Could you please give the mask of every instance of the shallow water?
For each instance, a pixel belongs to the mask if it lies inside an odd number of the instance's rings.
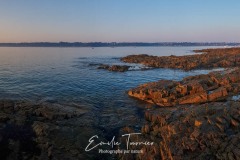
[[[161,56],[170,55],[177,55],[196,54],[191,51],[194,49],[209,48],[211,47],[129,47],[107,48],[102,47],[96,48],[12,48],[2,47],[0,51],[0,99],[6,99],[27,100],[41,103],[45,102],[63,105],[66,107],[71,106],[86,109],[91,113],[94,121],[98,121],[99,128],[108,128],[115,129],[127,125],[136,126],[142,118],[141,111],[147,104],[129,97],[125,92],[129,89],[143,83],[164,79],[179,80],[187,76],[192,75],[208,73],[208,70],[201,70],[185,72],[180,70],[160,69],[131,71],[122,73],[111,72],[104,70],[97,70],[98,64],[122,64],[119,59],[120,57],[132,54],[148,54]]]

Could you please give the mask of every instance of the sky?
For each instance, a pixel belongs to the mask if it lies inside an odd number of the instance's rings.
[[[61,41],[76,42],[240,42],[240,0],[0,0],[0,42],[57,42]]]

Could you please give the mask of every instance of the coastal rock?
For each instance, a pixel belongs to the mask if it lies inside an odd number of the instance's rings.
[[[57,110],[48,106],[44,106],[42,107],[41,107],[35,110],[35,112],[34,112],[37,116],[46,118],[47,119],[51,120],[55,119],[59,119],[70,118],[70,115],[68,118],[68,114],[64,112],[60,112]]]
[[[108,70],[110,67],[110,65],[102,64],[96,69],[104,69]]]
[[[146,159],[216,159],[238,159],[240,155],[239,153],[240,149],[239,140],[240,142],[240,130],[239,126],[240,118],[239,114],[240,112],[240,102],[230,101],[232,102],[214,102],[198,105],[185,105],[168,108],[159,108],[146,111],[145,116],[147,122],[142,127],[142,135],[137,137],[137,140],[133,139],[132,141],[138,141],[143,142],[147,141],[154,142],[154,146],[148,146],[144,145],[140,146],[130,146],[130,149],[138,149],[144,151],[140,154],[135,155],[129,159],[143,160]],[[122,159],[128,159],[130,158],[122,154]]]
[[[200,69],[218,68],[235,67],[240,66],[240,48],[226,48],[222,49],[211,49],[195,50],[196,53],[203,53],[201,54],[190,55],[182,56],[162,56],[160,57],[156,56],[152,56],[144,54],[138,55],[131,55],[121,58],[121,61],[129,63],[137,63],[142,64],[149,67],[158,68],[164,68],[181,69],[185,70]]]
[[[142,127],[141,131],[143,135],[138,137],[138,141],[154,141],[155,146],[145,146],[139,147],[131,146],[131,149],[141,149],[143,152],[131,158],[140,160],[147,159],[239,159],[240,144],[239,146],[240,136],[240,104],[239,99],[240,87],[240,68],[236,67],[221,71],[217,71],[204,75],[190,76],[185,78],[181,81],[175,81],[161,80],[157,82],[146,83],[139,86],[128,91],[129,95],[147,102],[166,107],[152,108],[145,112],[145,118],[147,122]],[[127,56],[121,60],[132,63],[141,63],[147,66],[165,68],[177,68],[187,70],[201,68],[230,67],[239,66],[239,60],[240,48],[230,48],[232,49],[200,50],[206,52],[201,55],[175,57],[177,56],[161,57],[143,55]],[[122,156],[121,159],[127,159],[130,157]]]
[[[187,77],[182,80],[178,82],[174,81],[162,80],[155,82],[147,83],[139,86],[128,91],[128,94],[133,97],[143,100],[147,102],[156,104],[160,106],[174,106],[178,104],[196,104],[218,101],[226,100],[240,92],[240,88],[237,86],[240,86],[240,68],[229,69],[222,71],[212,72],[206,75],[200,75]]]
[[[223,99],[225,99],[225,98],[228,94],[228,92],[226,88],[224,87],[219,87],[219,88],[212,91],[210,91],[210,93],[208,95],[208,100],[211,101],[215,101]]]
[[[10,119],[8,115],[9,114],[1,113],[0,114],[0,123],[2,123],[3,121],[3,123],[8,121]]]
[[[118,72],[122,72],[129,71],[127,70],[131,67],[130,66],[124,65],[111,65],[113,66],[103,64],[99,66],[98,69],[104,69],[110,71]]]
[[[32,126],[33,130],[36,134],[38,136],[42,136],[47,135],[47,134],[46,130],[50,127],[45,123],[36,121],[37,122],[34,122]]]
[[[45,104],[35,104],[30,102],[22,101],[4,100],[0,100],[0,158],[3,159],[87,159],[92,157],[86,153],[82,144],[87,144],[87,136],[99,133],[96,131],[89,131],[88,125],[90,120],[89,115],[85,115],[88,111],[80,106],[72,107],[74,106],[63,106],[44,103]]]

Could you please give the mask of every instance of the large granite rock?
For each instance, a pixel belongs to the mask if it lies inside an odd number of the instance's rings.
[[[122,58],[120,59],[124,62],[131,63],[138,63],[142,64],[146,66],[158,68],[164,68],[181,69],[186,70],[199,69],[220,68],[233,67],[240,66],[240,48],[226,48],[222,49],[210,49],[196,50],[194,51],[198,53],[201,52],[202,54],[189,55],[183,56],[162,56],[160,57],[156,56],[152,56],[144,54],[140,55],[130,55]]]
[[[230,99],[235,95],[238,95],[240,92],[240,68],[234,68],[232,69],[228,69],[224,71],[212,72],[206,75],[202,75],[192,76],[185,78],[181,81],[177,82],[178,81],[161,80],[157,82],[153,82],[144,84],[136,88],[129,90],[128,93],[131,96],[148,102],[156,104],[160,106],[174,106],[180,104],[192,104],[219,101]]]

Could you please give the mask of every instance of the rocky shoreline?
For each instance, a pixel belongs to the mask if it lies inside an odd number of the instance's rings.
[[[159,108],[151,109],[145,113],[146,124],[143,126],[141,131],[142,135],[137,137],[135,140],[140,141],[153,141],[155,145],[151,146],[133,147],[130,149],[141,149],[143,153],[135,155],[121,155],[121,159],[129,160],[164,159],[215,159],[234,160],[238,160],[240,156],[240,101],[230,101],[228,102],[214,102],[198,105],[184,105],[176,107]],[[124,133],[129,132],[129,133],[134,132],[131,128],[125,128],[121,131]]]
[[[212,72],[206,75],[201,75],[186,77],[181,81],[161,80],[157,82],[146,83],[128,91],[128,94],[133,97],[140,99],[144,101],[158,105],[167,107],[186,104],[198,104],[218,101],[222,101],[231,100],[233,96],[237,96],[240,92],[240,68],[229,69],[224,71],[220,71]]]
[[[121,58],[121,61],[128,63],[139,63],[149,67],[158,68],[163,68],[180,69],[188,71],[188,70],[197,69],[207,69],[218,68],[235,67],[240,66],[240,48],[225,48],[223,49],[211,49],[195,50],[195,53],[201,53],[203,54],[198,54],[182,56],[173,56],[175,55],[169,56],[152,56],[144,54],[138,55],[131,55]]]
[[[38,104],[24,101],[6,100],[0,100],[0,159],[38,159],[42,160],[53,159],[53,160],[66,159],[76,160],[83,159],[94,159],[98,154],[90,152],[89,153],[85,152],[85,147],[87,146],[89,137],[96,134],[101,135],[103,134],[93,127],[94,123],[91,114],[86,109],[68,106],[64,106],[49,104]]]
[[[203,69],[224,68],[239,67],[240,65],[240,48],[225,48],[223,49],[212,49],[194,50],[195,53],[202,53],[200,54],[189,55],[181,56],[173,56],[175,55],[167,56],[153,56],[145,54],[135,55],[131,55],[124,57],[123,56],[120,60],[123,62],[128,63],[132,63],[141,64],[146,67],[145,68],[140,70],[159,68],[181,69],[187,71],[197,69]],[[114,65],[100,64],[97,69],[104,69],[109,71],[118,72],[124,72],[129,71],[129,70],[131,66],[127,65]]]
[[[172,56],[160,57],[144,55],[133,55],[122,58],[122,61],[130,63],[139,63],[152,67],[181,69],[185,70],[223,67],[226,70],[212,72],[208,74],[186,77],[181,81],[161,80],[157,82],[152,82],[141,85],[128,91],[129,96],[136,98],[157,106],[145,112],[146,123],[141,130],[142,136],[137,137],[143,140],[155,141],[155,145],[150,147],[149,146],[139,147],[143,150],[143,154],[123,156],[120,158],[127,159],[137,159],[141,160],[148,159],[233,159],[239,159],[240,155],[240,67],[240,48],[228,48],[226,49],[214,49],[198,50],[194,52],[205,52],[201,55],[179,56],[181,57]],[[131,130],[129,127],[125,132]]]
[[[159,57],[144,55],[129,56],[122,58],[122,61],[132,63],[141,63],[149,67],[170,68],[187,70],[205,68],[215,68],[220,67],[229,68],[222,71],[217,71],[204,75],[186,77],[181,81],[162,80],[141,85],[128,91],[128,95],[152,104],[146,108],[144,117],[146,121],[144,125],[141,125],[141,130],[137,130],[129,127],[122,128],[117,138],[120,142],[122,134],[141,132],[141,134],[131,139],[132,141],[141,142],[147,141],[154,142],[153,146],[140,145],[129,147],[135,150],[139,149],[143,153],[135,154],[121,154],[114,156],[105,154],[98,154],[97,149],[87,153],[85,148],[89,142],[89,138],[94,135],[98,135],[104,138],[104,133],[97,128],[98,124],[89,110],[79,107],[63,106],[43,103],[39,104],[25,101],[4,100],[0,100],[0,159],[52,159],[56,160],[61,159],[120,159],[125,160],[168,159],[239,159],[240,155],[240,66],[239,58],[240,54],[240,48],[230,48],[228,49],[210,49],[195,51],[197,52],[206,52],[198,55],[176,57],[176,56]],[[118,71],[122,72],[128,70],[128,66],[121,67],[115,66],[104,66],[100,69],[106,69],[112,71]],[[104,139],[104,143],[112,138],[108,139]]]

